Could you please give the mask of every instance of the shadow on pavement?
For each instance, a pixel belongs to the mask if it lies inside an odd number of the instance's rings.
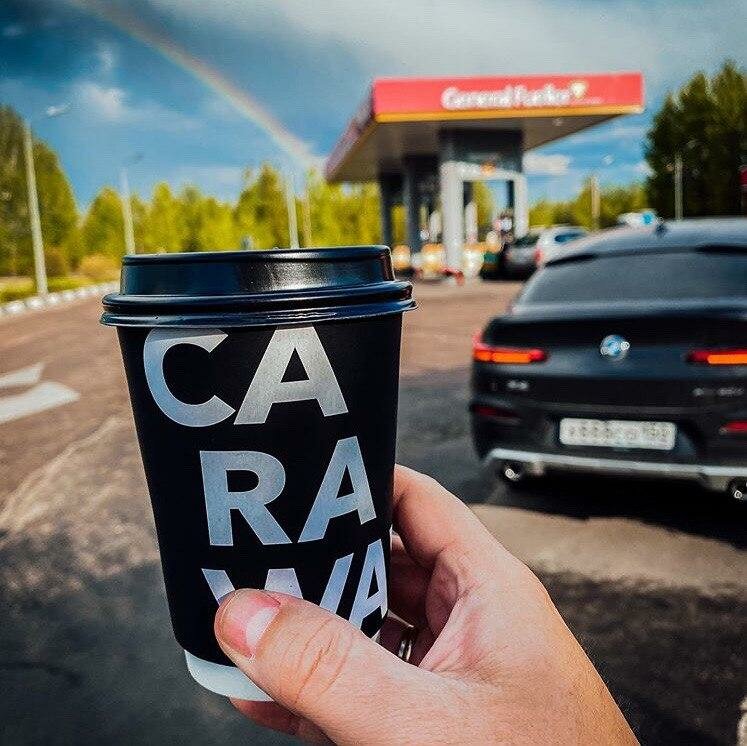
[[[732,596],[706,597],[685,591],[642,589],[623,583],[595,583],[573,574],[540,575],[564,618],[599,670],[643,744],[730,744],[734,742],[747,665],[742,654],[744,636],[747,632],[747,603]]]
[[[495,490],[488,502],[577,518],[608,517],[626,517],[685,533],[702,536],[729,543],[740,549],[747,548],[745,525],[747,506],[736,502],[721,493],[714,493],[692,484],[659,480],[633,480],[604,477],[557,476],[529,481],[520,488],[502,485]]]
[[[201,689],[189,676],[182,653],[172,636],[160,567],[152,563],[101,579],[83,572],[75,555],[68,551],[66,538],[61,536],[42,548],[29,541],[19,541],[0,550],[0,608],[4,609],[0,635],[0,742],[4,744],[129,744],[178,743],[199,744],[234,743],[289,744],[297,741],[253,725],[238,714],[224,698]],[[72,591],[69,583],[32,589],[30,582],[15,588],[12,577],[21,564],[46,568],[51,560],[60,571],[66,566],[69,576],[76,579],[78,588]]]
[[[223,743],[289,744],[296,741],[257,727],[246,721],[222,698],[201,689],[188,677],[181,652],[171,634],[160,569],[152,563],[98,580],[80,570],[62,538],[54,543],[54,563],[61,569],[69,559],[69,572],[77,579],[78,589],[45,587],[34,591],[8,582],[20,563],[46,565],[33,542],[16,542],[0,554],[5,570],[0,587],[0,607],[6,609],[0,634],[0,742],[11,744],[76,744]],[[732,744],[745,673],[741,647],[747,631],[747,606],[733,597],[708,598],[680,591],[639,589],[622,583],[597,583],[572,574],[542,573],[542,579],[570,626],[602,673],[643,743],[670,744]]]

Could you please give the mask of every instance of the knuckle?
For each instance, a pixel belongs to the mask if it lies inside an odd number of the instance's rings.
[[[338,622],[337,618],[331,617],[320,622],[295,644],[288,645],[283,666],[282,687],[282,697],[292,709],[303,711],[308,703],[317,702],[332,690],[346,664],[353,643],[352,636]]]

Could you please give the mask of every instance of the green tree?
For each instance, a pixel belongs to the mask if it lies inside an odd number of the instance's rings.
[[[23,122],[16,112],[8,106],[0,106],[0,274],[30,274],[33,266],[23,143]],[[76,204],[70,184],[60,165],[56,154],[42,141],[34,139],[33,154],[42,229],[48,261],[54,268],[63,269],[70,263],[68,243],[75,237],[78,220]]]
[[[686,217],[740,213],[739,167],[747,154],[747,80],[744,71],[728,60],[716,75],[711,78],[699,71],[675,94],[670,94],[654,117],[652,126],[647,136],[646,158],[652,172],[645,186],[649,202],[662,216],[672,217],[674,213],[674,165],[676,157],[680,157],[683,165],[683,210]]]
[[[310,173],[307,179],[306,193],[308,198],[313,237],[313,246],[333,246],[377,243],[381,241],[380,220],[380,203],[378,186],[374,184],[350,185],[329,184],[316,173]]]
[[[204,197],[199,189],[194,185],[186,185],[177,197],[180,206],[181,218],[183,223],[184,231],[180,251],[199,251],[204,249],[200,244],[199,235],[202,218],[202,210]]]
[[[477,220],[479,229],[483,233],[490,228],[495,204],[493,194],[488,185],[484,182],[480,181],[473,182],[473,198],[477,206]]]
[[[220,201],[211,196],[203,199],[200,211],[200,218],[196,236],[196,242],[197,250],[217,250],[236,249],[238,245],[236,226],[234,220],[233,209],[231,205]]]
[[[634,184],[627,186],[616,186],[603,189],[601,194],[600,205],[600,227],[607,227],[615,225],[619,215],[629,212],[639,212],[648,206],[644,187],[640,184]]]
[[[285,192],[279,173],[270,164],[263,164],[258,171],[247,169],[245,176],[245,184],[238,201],[235,211],[235,219],[239,234],[243,238],[249,238],[256,249],[266,249],[276,247],[287,247],[289,243],[288,223]]]
[[[93,200],[83,221],[82,231],[85,254],[101,254],[118,258],[124,254],[125,248],[124,244],[122,204],[118,193],[112,187],[104,187]]]
[[[152,253],[177,252],[183,250],[187,236],[187,232],[182,205],[172,192],[168,184],[161,182],[154,187],[149,208],[142,222],[142,244],[144,251]]]
[[[581,190],[574,199],[570,201],[568,208],[571,218],[570,222],[575,225],[579,225],[588,228],[592,228],[591,193],[591,179],[587,179],[584,184]],[[600,213],[601,211],[601,198],[600,200]]]
[[[145,234],[147,230],[148,215],[149,205],[137,194],[132,194],[130,198],[131,210],[133,218],[133,229],[135,241],[136,252],[140,253],[145,251]]]
[[[43,143],[36,141],[34,145],[34,160],[43,237],[46,245],[62,247],[71,235],[78,222],[77,208],[70,183],[61,168],[56,154]]]
[[[530,207],[530,225],[534,227],[547,226],[555,224],[573,224],[591,228],[592,224],[591,203],[591,180],[587,180],[578,194],[569,201],[561,201],[539,200]],[[639,211],[647,207],[646,192],[642,185],[636,183],[626,186],[613,186],[602,189],[600,195],[600,228],[617,225],[617,219],[622,213]]]
[[[122,203],[117,192],[111,187],[104,187],[96,196],[90,206],[83,221],[83,242],[86,254],[102,254],[113,257],[121,257],[124,253],[124,221],[122,217]]]
[[[341,207],[343,200],[342,187],[338,184],[330,184],[317,174],[311,174],[307,181],[307,192],[309,203],[310,220],[312,228],[313,246],[332,246],[344,244],[345,227],[342,223]]]
[[[237,233],[232,206],[213,197],[205,197],[195,185],[189,185],[183,189],[179,196],[185,232],[182,247],[183,251],[201,251],[231,249],[238,247]]]
[[[530,226],[535,227],[548,226],[558,222],[556,218],[556,214],[559,203],[545,199],[541,199],[531,205],[529,212],[529,220]]]
[[[708,162],[710,176],[711,196],[714,211],[723,214],[738,214],[741,208],[739,166],[747,160],[747,76],[732,62],[728,61],[711,82],[711,91],[715,106],[716,116],[708,136],[710,144],[710,155]]]

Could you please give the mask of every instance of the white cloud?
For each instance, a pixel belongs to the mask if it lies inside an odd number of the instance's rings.
[[[585,0],[463,0],[457,3],[435,3],[431,0],[378,0],[374,2],[350,2],[346,0],[256,0],[249,6],[245,0],[224,0],[220,3],[207,3],[202,0],[150,0],[153,5],[191,23],[196,21],[245,31],[248,37],[259,33],[311,37],[344,45],[373,74],[467,74],[513,72],[579,72],[599,70],[642,69],[655,88],[677,84],[698,68],[718,65],[725,55],[737,55],[744,45],[743,30],[747,24],[747,5],[741,0],[680,0],[674,5],[632,0],[612,4]]]
[[[125,100],[127,96],[122,88],[114,86],[104,86],[92,81],[84,81],[77,84],[76,88],[77,97],[81,104],[92,113],[107,121],[114,122],[124,121],[132,118],[133,110],[128,107]]]
[[[619,144],[624,143],[638,144],[644,139],[650,125],[644,122],[634,123],[624,119],[617,120],[611,124],[606,124],[568,136],[565,140],[568,145],[593,145],[611,143]]]
[[[559,154],[551,155],[532,152],[524,153],[523,160],[523,169],[528,174],[535,175],[558,176],[564,175],[568,173],[571,160],[569,156]]]
[[[633,169],[635,173],[641,176],[647,177],[652,175],[653,173],[652,169],[646,161],[639,161],[638,163],[634,164]]]
[[[96,52],[96,56],[99,66],[100,71],[103,73],[108,73],[112,71],[116,65],[118,58],[117,50],[112,46],[104,42],[100,41],[97,45]]]
[[[131,104],[127,92],[120,87],[103,85],[86,79],[75,84],[73,106],[85,108],[89,114],[108,123],[147,125],[149,128],[175,132],[195,129],[201,126],[199,120],[163,106],[155,102],[148,102],[139,105]]]

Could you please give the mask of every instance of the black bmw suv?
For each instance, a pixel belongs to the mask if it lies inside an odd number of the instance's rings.
[[[527,284],[508,313],[490,321],[474,342],[471,409],[474,443],[479,455],[511,481],[556,470],[690,479],[716,490],[728,490],[736,499],[747,499],[747,219],[715,219],[660,223],[652,227],[612,229],[575,242],[574,247],[550,260]]]

